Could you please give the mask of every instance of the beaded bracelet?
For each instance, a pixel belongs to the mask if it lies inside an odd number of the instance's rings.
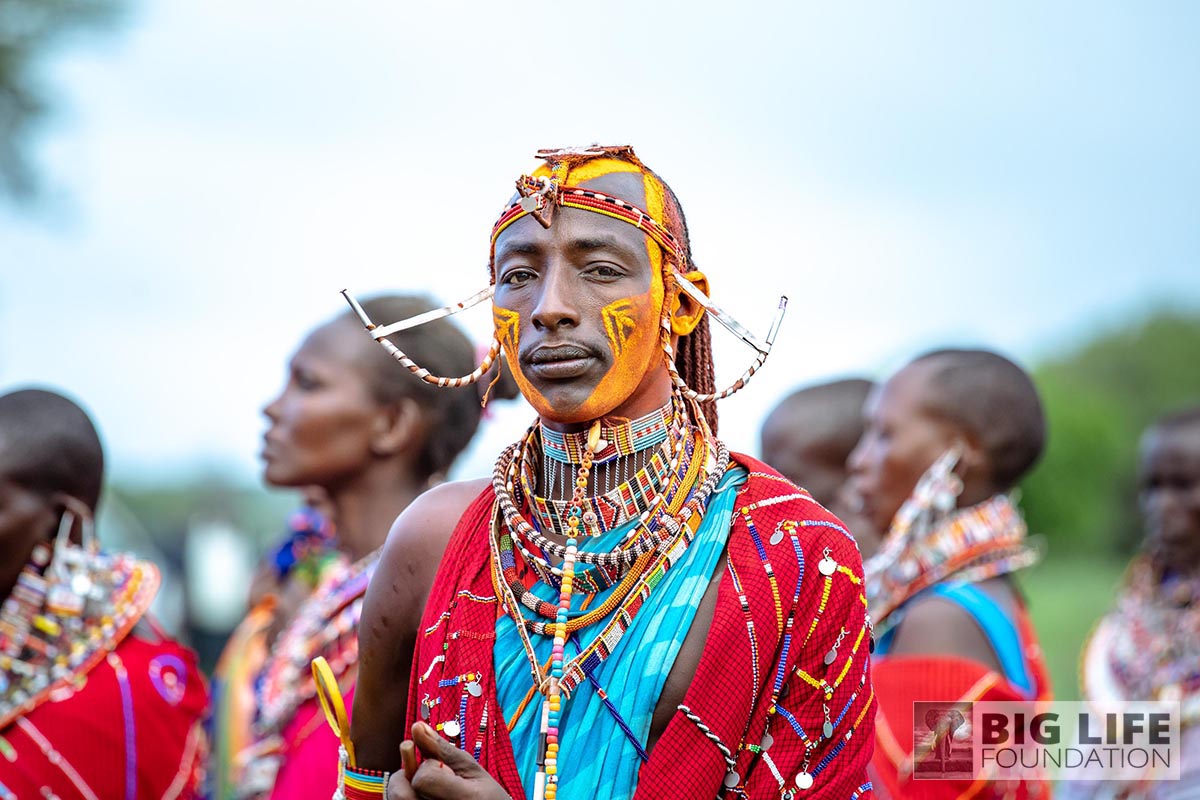
[[[386,797],[388,782],[392,773],[381,771],[352,767],[343,760],[338,792],[334,796],[333,800],[381,800]]]

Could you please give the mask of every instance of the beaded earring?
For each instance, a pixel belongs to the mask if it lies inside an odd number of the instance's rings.
[[[432,310],[386,326],[377,326],[354,297],[346,289],[341,292],[355,314],[374,339],[394,358],[420,380],[442,388],[455,388],[473,384],[489,371],[500,352],[501,346],[498,338],[494,336],[486,356],[477,368],[465,376],[450,378],[434,375],[416,363],[386,337],[391,334],[447,317],[490,299],[494,290],[489,287],[456,304]]]
[[[93,558],[98,548],[95,540],[93,519],[90,514],[74,511],[68,508],[63,511],[54,546],[54,555],[49,567],[48,591],[46,600],[48,609],[61,616],[78,617],[82,615],[87,601],[96,587],[92,577]],[[70,536],[78,518],[81,526],[81,545],[71,543]]]

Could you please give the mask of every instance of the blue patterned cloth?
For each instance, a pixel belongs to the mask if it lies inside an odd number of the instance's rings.
[[[694,540],[646,600],[616,649],[592,674],[644,749],[655,705],[726,544],[738,488],[746,482],[748,472],[737,466],[729,469],[715,490]],[[590,682],[584,681],[564,703],[560,723],[558,798],[565,800],[602,797],[622,800],[633,796],[642,762],[634,745]],[[499,616],[493,657],[499,699],[506,721],[511,719],[532,685],[531,670],[515,624],[507,614]],[[535,696],[510,734],[518,770],[528,798],[532,800],[537,767],[541,713],[540,696]],[[568,659],[587,647],[611,619],[612,615],[577,632],[566,645]],[[581,551],[606,551],[615,548],[633,522],[594,538],[583,539]],[[541,664],[550,659],[552,636],[533,636],[532,640]],[[557,605],[557,591],[538,582],[531,591],[542,599]],[[612,587],[594,597],[592,609],[616,589]],[[571,617],[578,616],[582,596],[574,597]]]

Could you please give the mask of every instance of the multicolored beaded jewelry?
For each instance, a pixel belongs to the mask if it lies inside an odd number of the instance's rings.
[[[614,650],[653,589],[691,543],[708,502],[730,462],[728,450],[711,435],[697,406],[675,393],[670,404],[640,420],[619,425],[592,423],[581,449],[564,437],[558,453],[568,459],[578,452],[579,458],[570,501],[554,511],[565,531],[565,544],[552,540],[540,531],[545,520],[535,513],[539,527],[527,521],[521,510],[537,508],[540,498],[534,488],[545,433],[536,422],[524,439],[508,448],[497,462],[493,480],[495,494],[490,541],[493,585],[507,614],[515,623],[533,674],[535,690],[543,695],[541,726],[542,739],[534,795],[541,800],[553,800],[557,794],[559,728],[564,701]],[[604,552],[580,552],[579,539],[595,508],[587,494],[597,452],[627,456],[659,448],[634,478],[650,486],[631,502],[630,529],[614,549]],[[565,655],[566,640],[575,632],[600,623],[604,628],[570,660]],[[572,596],[610,588],[613,592],[595,608],[571,614]],[[521,566],[531,569],[534,579],[553,587],[559,596],[557,604],[539,599],[526,585]],[[542,666],[530,637],[535,635],[553,636],[550,661]],[[625,444],[615,448],[601,436],[604,429]],[[558,533],[560,525],[550,524],[549,531]],[[662,473],[655,461],[669,465]],[[639,436],[628,429],[637,424]],[[531,620],[521,606],[534,613]]]
[[[939,458],[919,481],[912,497],[901,508],[880,549],[865,565],[869,609],[880,637],[896,620],[889,621],[890,615],[916,594],[948,578],[963,582],[976,582],[1022,569],[1039,561],[1043,552],[1037,543],[1028,541],[1025,522],[1007,495],[999,495],[969,508],[955,511],[954,506],[963,484],[952,471],[958,455],[952,450]]]
[[[124,554],[100,554],[86,522],[83,547],[72,544],[68,537],[75,516],[67,512],[55,549],[40,543],[0,609],[0,728],[31,710],[59,686],[64,686],[88,671],[121,642],[150,606],[159,585],[158,571],[151,565]]]
[[[1126,699],[1159,699],[1181,702],[1182,724],[1188,726],[1200,723],[1200,577],[1166,573],[1149,558],[1140,557],[1131,564],[1115,610],[1101,623],[1110,627],[1107,650],[1103,656]]]
[[[366,587],[379,562],[378,550],[352,564],[340,563],[331,568],[323,582],[280,636],[256,686],[258,715],[254,723],[255,743],[238,757],[246,760],[245,777],[238,789],[242,796],[253,797],[271,790],[282,762],[280,734],[300,705],[318,694],[317,682],[308,678],[315,657],[326,659],[330,682],[339,680],[356,665],[358,654],[357,628]],[[345,797],[354,797],[352,789],[347,784]]]

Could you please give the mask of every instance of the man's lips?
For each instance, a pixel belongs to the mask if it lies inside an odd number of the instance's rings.
[[[551,380],[569,379],[579,377],[589,370],[595,357],[590,350],[575,345],[540,346],[532,351],[523,359],[529,371],[540,378]]]

